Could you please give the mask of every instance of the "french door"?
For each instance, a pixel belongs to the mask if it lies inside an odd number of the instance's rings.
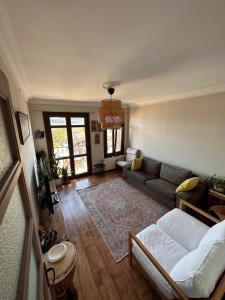
[[[45,126],[46,135],[49,155],[53,155],[58,162],[58,167],[63,169],[63,167],[68,169],[68,174],[71,178],[75,178],[87,175],[91,173],[91,155],[90,140],[89,117],[89,113],[64,113],[48,112],[44,112],[43,115]]]
[[[27,300],[36,299],[50,299],[49,291],[46,285],[45,276],[42,261],[42,256],[37,231],[34,225],[34,221],[30,194],[24,174],[21,158],[19,143],[19,138],[16,126],[16,122],[9,91],[8,79],[0,69],[0,299],[14,300],[15,299]]]

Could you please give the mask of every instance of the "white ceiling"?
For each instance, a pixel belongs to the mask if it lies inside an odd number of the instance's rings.
[[[102,89],[102,83],[106,81],[117,80],[121,81],[121,85],[117,90],[115,96],[130,104],[140,104],[188,97],[198,95],[225,91],[225,0],[219,0],[110,0],[6,0],[5,2],[13,32],[18,48],[17,54],[21,59],[27,83],[26,87],[29,97],[36,98],[61,99],[83,101],[98,101],[106,97],[106,91]]]

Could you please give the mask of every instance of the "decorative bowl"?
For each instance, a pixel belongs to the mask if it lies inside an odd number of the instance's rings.
[[[53,262],[53,263],[58,261],[62,259],[65,256],[66,252],[67,249],[65,244],[64,243],[60,243],[55,245],[49,250],[48,254],[48,258],[49,262]]]

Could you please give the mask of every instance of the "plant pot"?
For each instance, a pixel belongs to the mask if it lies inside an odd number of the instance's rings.
[[[62,178],[56,178],[58,179],[54,179],[55,183],[56,186],[61,185],[62,185]]]
[[[69,184],[70,183],[70,179],[68,178],[62,178],[62,184],[65,185]]]

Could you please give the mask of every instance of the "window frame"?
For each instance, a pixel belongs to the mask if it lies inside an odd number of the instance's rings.
[[[107,158],[122,155],[124,154],[124,125],[125,124],[121,125],[122,132],[121,141],[121,149],[120,151],[116,151],[116,147],[117,131],[119,129],[112,129],[112,149],[113,147],[112,153],[107,153],[107,130],[104,130],[103,134],[104,148],[104,158]],[[114,140],[115,137],[115,142]]]

